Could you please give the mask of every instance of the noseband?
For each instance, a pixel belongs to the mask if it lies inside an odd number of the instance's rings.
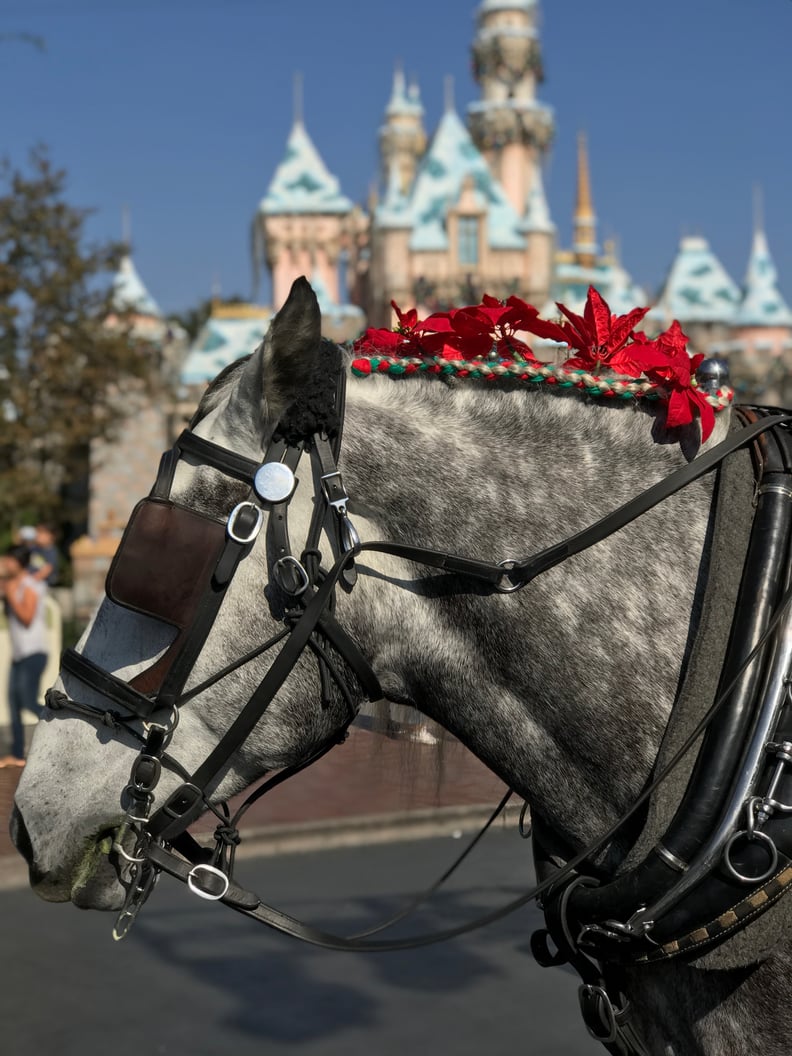
[[[575,871],[605,845],[667,775],[719,711],[733,686],[724,688],[702,722],[632,807],[604,836],[546,876],[538,886],[501,909],[462,926],[426,936],[392,942],[335,936],[288,918],[233,882],[233,860],[238,816],[260,795],[319,758],[344,738],[362,697],[377,701],[382,695],[376,675],[359,647],[334,617],[336,592],[355,589],[355,560],[362,552],[383,553],[452,574],[464,591],[466,581],[477,580],[478,588],[506,594],[521,589],[536,576],[602,540],[719,465],[730,454],[768,431],[792,423],[792,414],[770,414],[732,432],[723,442],[583,531],[530,557],[489,562],[391,541],[362,542],[350,519],[348,498],[339,468],[346,379],[338,350],[324,342],[323,349],[330,362],[321,373],[322,395],[301,400],[280,422],[261,462],[248,459],[186,430],[163,457],[152,493],[135,508],[107,577],[106,594],[115,604],[157,619],[175,629],[172,643],[151,666],[127,683],[74,650],[65,651],[61,668],[113,703],[109,710],[88,706],[51,689],[46,698],[50,709],[67,709],[133,735],[142,744],[126,788],[127,814],[113,849],[131,863],[126,899],[114,935],[125,935],[162,870],[182,880],[198,896],[220,901],[275,929],[327,948],[367,951],[412,948],[449,938],[502,917],[544,893],[571,891],[589,883]],[[252,794],[232,820],[209,801],[226,767],[258,723],[306,649],[317,659],[324,708],[341,698],[345,712],[335,733],[304,759],[269,779]],[[266,523],[271,593],[281,599],[281,631],[190,690],[184,690],[239,566],[246,560]],[[235,670],[277,646],[281,647],[253,694],[204,761],[190,774],[167,754],[181,708]],[[569,893],[561,917],[561,959],[570,959],[584,976],[584,1013],[591,1032],[614,1054],[641,1053],[640,1041],[632,1037],[625,1010],[610,998],[601,965],[594,971],[577,963],[578,943],[563,939]],[[175,470],[182,459],[211,469],[247,491],[228,513],[211,515],[181,506],[171,498]],[[304,549],[296,556],[289,537],[288,510],[296,488],[296,471],[304,455],[310,462],[314,485],[312,518]],[[215,852],[200,847],[185,830],[207,807],[220,817]],[[792,592],[786,589],[767,625],[761,642],[748,654],[734,678],[742,676],[787,609]],[[154,793],[164,765],[180,774],[183,783],[154,810]],[[325,538],[333,559],[329,568],[323,567],[320,543]],[[554,959],[541,945],[537,952],[548,964]],[[127,832],[134,835],[133,849],[123,846]],[[632,936],[639,940],[649,933],[648,927]],[[597,947],[597,955],[607,960],[610,954]]]

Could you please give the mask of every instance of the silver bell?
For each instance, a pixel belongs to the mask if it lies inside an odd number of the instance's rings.
[[[702,361],[695,373],[699,388],[709,395],[714,395],[721,389],[730,385],[728,361],[724,358],[719,356],[713,356]]]

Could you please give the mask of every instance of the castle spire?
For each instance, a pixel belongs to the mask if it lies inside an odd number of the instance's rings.
[[[792,312],[779,291],[777,271],[769,249],[764,228],[761,190],[757,185],[754,189],[754,233],[744,283],[742,300],[736,316],[736,324],[747,327],[792,327]]]
[[[418,162],[426,147],[426,136],[423,124],[423,109],[417,84],[414,80],[408,88],[403,68],[398,63],[394,71],[391,96],[385,111],[385,120],[379,131],[381,178],[383,186],[388,187],[394,172],[398,172],[399,194],[407,195],[412,185]],[[394,171],[393,161],[397,166]]]
[[[303,78],[301,72],[295,70],[293,81],[293,125],[303,125]]]
[[[574,222],[573,249],[577,263],[584,267],[592,267],[595,263],[598,250],[596,238],[596,217],[593,206],[586,134],[581,131],[578,136],[577,179],[577,190]]]
[[[444,78],[444,111],[447,113],[456,109],[455,102],[455,84],[453,75],[448,74]]]

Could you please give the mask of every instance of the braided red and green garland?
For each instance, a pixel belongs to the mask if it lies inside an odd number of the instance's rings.
[[[677,322],[653,340],[634,329],[649,309],[640,307],[623,316],[612,315],[606,302],[592,286],[589,290],[583,317],[557,304],[566,321],[559,324],[540,319],[537,309],[514,296],[503,302],[485,295],[481,304],[434,314],[419,322],[416,309],[404,313],[392,302],[400,324],[393,330],[371,328],[355,343],[352,370],[358,378],[380,373],[398,377],[426,374],[489,380],[505,378],[555,387],[560,390],[576,389],[593,397],[655,400],[668,404],[668,426],[689,424],[697,414],[701,419],[702,437],[705,441],[714,427],[714,412],[730,406],[734,392],[727,387],[710,396],[699,389],[694,374],[704,355],[689,356],[686,337]],[[516,333],[529,332],[541,338],[566,344],[575,354],[559,366],[538,361],[529,346]]]

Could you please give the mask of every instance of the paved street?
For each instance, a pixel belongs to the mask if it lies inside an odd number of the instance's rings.
[[[451,1056],[593,1056],[599,1050],[578,1019],[575,978],[560,970],[540,970],[528,953],[528,939],[539,918],[531,908],[473,935],[415,952],[369,955],[335,954],[297,944],[216,905],[200,902],[168,877],[162,880],[129,938],[119,945],[111,940],[112,917],[39,902],[27,889],[1,892],[3,981],[0,1001],[4,1056],[254,1056],[300,1052],[312,1056],[397,1056],[436,1053]],[[391,914],[408,895],[434,881],[461,848],[461,841],[447,838],[241,861],[239,877],[284,911],[343,933],[353,933]],[[409,923],[409,933],[452,925],[512,898],[532,882],[529,847],[512,828],[491,833],[432,906]]]

